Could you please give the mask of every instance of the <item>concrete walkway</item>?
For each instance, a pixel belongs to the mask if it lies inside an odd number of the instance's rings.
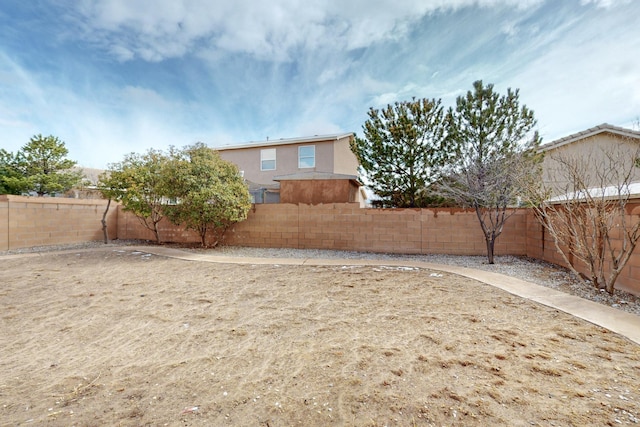
[[[504,290],[510,293],[565,312],[617,333],[640,345],[640,316],[629,313],[556,290],[502,274],[449,265],[410,261],[392,260],[330,259],[254,258],[233,257],[210,254],[195,253],[166,247],[144,246],[131,246],[126,249],[155,255],[180,259],[189,261],[262,265],[274,265],[339,266],[345,265],[415,267],[447,272],[470,278]]]

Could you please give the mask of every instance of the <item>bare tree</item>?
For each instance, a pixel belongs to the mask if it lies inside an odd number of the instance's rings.
[[[599,148],[573,155],[566,153],[554,153],[546,157],[548,179],[536,196],[538,203],[533,204],[537,215],[552,238],[556,248],[569,269],[577,276],[592,282],[595,287],[613,294],[617,278],[629,260],[640,238],[640,217],[631,215],[627,207],[634,193],[638,191],[633,185],[638,176],[637,166],[640,152],[636,149],[630,153],[628,144],[621,144],[616,147]],[[580,273],[581,268],[586,268],[587,274]]]
[[[456,157],[445,171],[445,177],[439,184],[439,192],[462,206],[474,208],[486,241],[488,262],[493,265],[495,242],[502,232],[505,222],[513,212],[507,208],[517,205],[521,190],[520,186],[522,182],[536,181],[537,159],[536,151],[540,141],[537,132],[532,131],[536,124],[533,112],[519,102],[519,91],[508,89],[507,94],[502,96],[493,90],[493,84],[483,85],[482,81],[475,81],[473,90],[457,98],[456,109],[450,109],[448,115],[449,135],[457,147]]]
[[[461,206],[474,208],[484,236],[487,250],[488,263],[493,265],[495,244],[497,239],[503,231],[506,221],[517,211],[513,208],[518,206],[522,201],[523,188],[534,188],[540,181],[539,157],[527,150],[511,152],[483,162],[469,162],[461,171],[453,173],[439,183],[439,189],[450,198],[454,200]]]

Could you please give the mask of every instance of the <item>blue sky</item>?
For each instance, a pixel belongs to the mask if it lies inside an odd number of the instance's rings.
[[[1,0],[0,13],[0,147],[15,152],[35,134],[54,135],[65,141],[70,157],[82,166],[102,168],[123,158],[124,154],[204,142],[211,146],[341,132],[361,133],[368,109],[416,97],[441,98],[448,107],[479,78],[504,94],[507,88],[520,88],[521,102],[534,110],[544,143],[605,122],[630,128],[640,115],[640,1],[632,0],[243,0]]]

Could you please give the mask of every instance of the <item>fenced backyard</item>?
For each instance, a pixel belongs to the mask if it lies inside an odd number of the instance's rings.
[[[424,254],[483,255],[487,249],[474,210],[444,208],[436,209],[363,209],[354,203],[316,205],[270,204],[254,205],[247,220],[236,225],[227,232],[224,244],[236,246],[342,250],[391,253]],[[7,230],[0,235],[0,251],[28,247],[103,240],[102,220],[107,202],[103,200],[88,200],[10,196],[0,196],[0,230]],[[518,209],[513,212],[496,244],[496,255],[524,256],[563,265],[563,261],[550,238],[529,209]],[[112,205],[106,217],[109,239],[134,239],[153,240],[153,234],[142,226],[138,219],[118,205]],[[637,249],[618,280],[617,288],[640,295],[640,254]],[[192,243],[200,241],[196,234],[163,220],[160,224],[160,237],[163,242]],[[640,214],[640,204],[635,202],[629,205],[628,215],[636,216]]]
[[[344,265],[338,263],[296,265],[215,263],[152,255],[124,245],[101,245],[93,250],[3,257],[0,278],[4,320],[0,340],[0,416],[7,424],[88,425],[340,425],[361,426],[400,425],[633,425],[640,419],[640,390],[637,385],[640,355],[635,343],[600,326],[461,275],[417,267],[370,264]],[[226,244],[263,247],[314,248],[418,254],[439,253],[484,255],[484,243],[473,212],[462,210],[391,210],[361,209],[349,204],[327,205],[257,205],[247,220],[230,230]],[[106,202],[0,196],[1,250],[101,240]],[[529,210],[515,210],[496,249],[499,255],[553,257],[553,247]],[[150,239],[153,235],[117,205],[106,214],[109,239]],[[196,243],[199,236],[162,222],[159,234],[164,241]]]

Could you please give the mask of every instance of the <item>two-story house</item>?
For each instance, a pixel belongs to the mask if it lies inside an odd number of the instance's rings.
[[[364,194],[361,190],[361,184],[358,179],[358,160],[349,147],[354,136],[351,132],[344,134],[319,135],[307,137],[272,140],[215,148],[222,158],[237,164],[248,184],[255,203],[305,203],[310,204],[355,202],[364,203]]]

